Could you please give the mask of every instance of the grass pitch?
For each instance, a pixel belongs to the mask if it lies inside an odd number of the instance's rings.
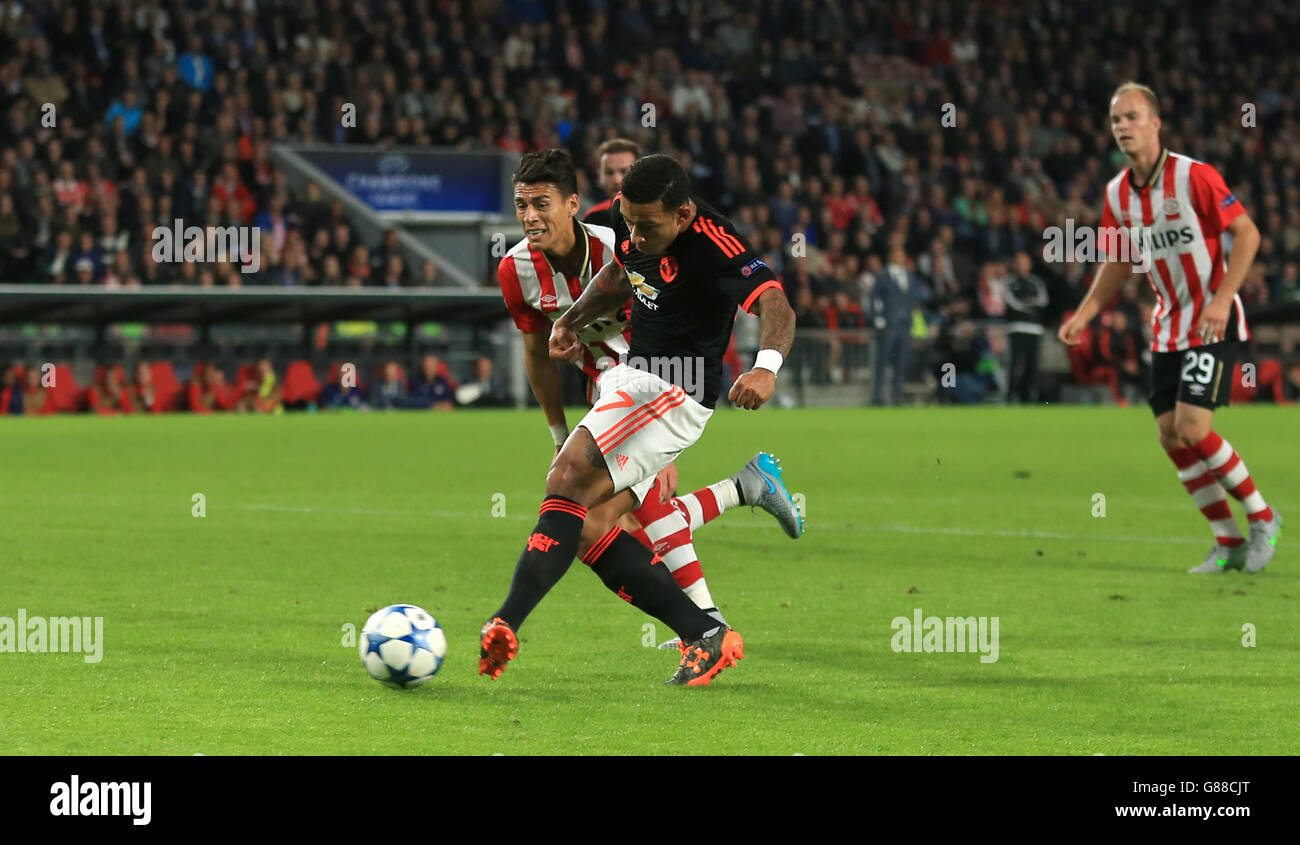
[[[703,690],[664,687],[677,658],[642,644],[671,634],[611,594],[578,562],[522,628],[520,655],[497,683],[476,675],[477,629],[506,593],[515,559],[535,518],[551,448],[538,412],[0,420],[0,617],[103,616],[104,659],[88,665],[80,654],[0,653],[0,754],[1226,754],[1300,754],[1295,656],[1300,649],[1300,536],[1283,537],[1275,563],[1263,575],[1190,576],[1212,542],[1207,526],[1178,483],[1145,409],[1081,408],[718,411],[702,441],[679,461],[683,493],[729,475],[761,447],[782,456],[788,485],[806,501],[808,533],[791,542],[768,516],[739,509],[704,527],[695,539],[713,594],[746,641],[746,659]],[[344,627],[396,601],[422,605],[446,628],[450,653],[438,677],[415,691],[392,691],[368,679]],[[1263,495],[1300,531],[1300,475],[1296,473],[1295,410],[1245,406],[1220,413],[1218,430],[1240,449]],[[891,621],[923,615],[999,618],[998,661],[986,664],[974,653],[896,653]],[[205,496],[206,517],[193,517],[195,493]]]

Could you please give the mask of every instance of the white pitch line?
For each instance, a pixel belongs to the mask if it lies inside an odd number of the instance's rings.
[[[961,536],[986,536],[1094,541],[1155,543],[1161,544],[1168,543],[1203,544],[1206,540],[1195,540],[1188,538],[1173,538],[1154,536],[1112,536],[1096,534],[1068,534],[1056,532],[1025,530],[1004,530],[986,529],[974,530],[945,527],[929,527],[898,525],[865,525],[869,529],[914,534],[945,534]]]
[[[508,515],[504,517],[491,517],[490,512],[486,513],[466,511],[380,509],[358,508],[332,508],[308,506],[294,506],[270,504],[236,504],[231,507],[242,510],[321,514],[344,514],[374,516],[403,516],[449,518],[503,518],[517,520],[537,520],[536,515]]]
[[[856,525],[814,525],[813,531],[880,531],[892,533],[981,537],[995,537],[1161,544],[1179,544],[1202,545],[1206,541],[1180,537],[1142,536],[1112,536],[1101,534],[1072,534],[1034,530],[992,529],[968,529],[951,527],[860,523]],[[476,511],[413,510],[355,508],[332,508],[267,504],[233,505],[240,510],[322,514],[345,514],[371,516],[404,516],[464,519],[468,518],[497,519],[503,518],[520,521],[534,521],[538,518],[533,514],[493,517],[488,513]],[[729,528],[750,528],[754,526],[722,522],[718,526]]]

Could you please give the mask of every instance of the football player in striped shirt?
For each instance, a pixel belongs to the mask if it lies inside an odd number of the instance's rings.
[[[1149,391],[1161,443],[1176,468],[1181,482],[1210,524],[1216,542],[1202,563],[1188,571],[1211,574],[1238,568],[1257,573],[1272,560],[1282,527],[1282,517],[1266,503],[1237,452],[1213,427],[1215,408],[1228,405],[1235,362],[1249,333],[1239,292],[1261,240],[1254,223],[1213,166],[1163,148],[1159,136],[1161,124],[1158,99],[1149,87],[1128,81],[1114,92],[1109,109],[1112,133],[1130,165],[1107,185],[1098,243],[1106,258],[1078,312],[1059,331],[1060,340],[1072,346],[1096,314],[1115,297],[1139,262],[1158,299],[1152,317],[1152,358]],[[1243,537],[1226,499],[1229,494],[1243,505],[1249,524],[1249,537]],[[1232,250],[1225,264],[1221,235],[1232,236]]]

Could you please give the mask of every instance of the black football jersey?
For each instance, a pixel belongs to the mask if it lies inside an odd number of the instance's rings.
[[[582,217],[582,222],[597,225],[613,228],[613,213],[611,200],[605,200],[589,209]]]
[[[634,288],[629,359],[671,358],[683,363],[657,375],[676,381],[689,392],[698,385],[680,384],[688,378],[668,378],[683,372],[688,362],[703,359],[703,406],[714,408],[722,386],[722,359],[730,339],[737,305],[749,311],[765,289],[782,286],[773,272],[723,214],[693,195],[698,212],[686,230],[680,233],[663,254],[653,255],[638,251],[630,242],[630,234],[616,199],[611,210],[615,259],[624,269]]]

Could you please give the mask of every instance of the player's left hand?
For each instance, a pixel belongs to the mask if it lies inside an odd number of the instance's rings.
[[[1231,307],[1231,300],[1220,300],[1216,296],[1204,310],[1194,330],[1195,335],[1201,338],[1203,342],[1208,344],[1218,342],[1224,338]]]
[[[736,406],[744,409],[755,410],[762,406],[774,394],[776,375],[769,370],[760,368],[755,368],[743,374],[738,378],[729,392],[728,397]]]
[[[674,462],[666,466],[657,476],[658,482],[659,498],[660,504],[667,504],[675,494],[677,488],[678,476]]]

